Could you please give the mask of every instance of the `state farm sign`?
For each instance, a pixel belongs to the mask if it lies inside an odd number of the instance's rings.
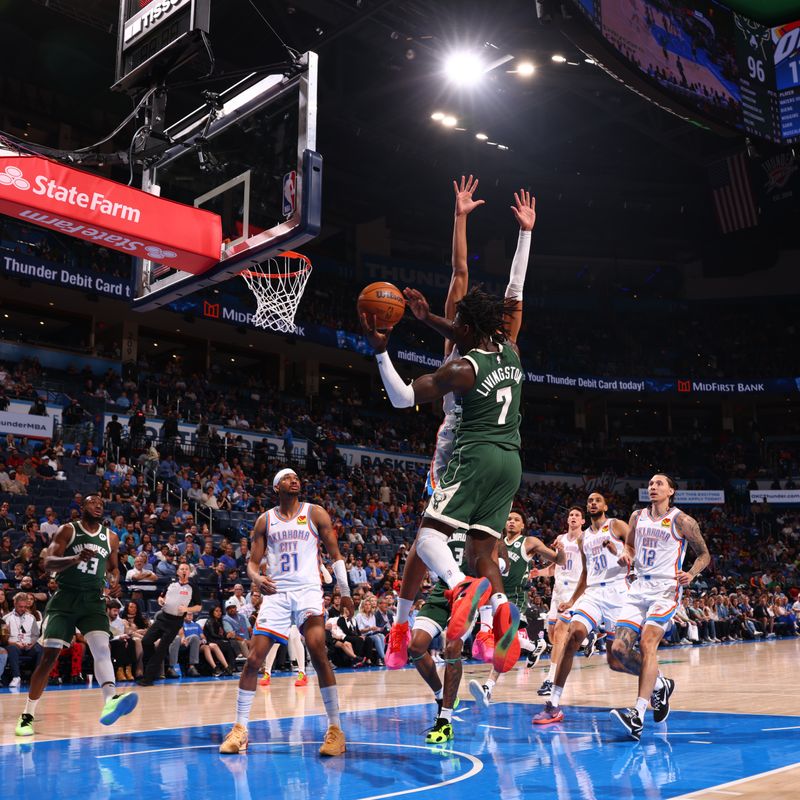
[[[36,156],[7,155],[0,151],[0,213],[110,248],[199,275],[219,261],[221,249],[221,222],[218,215],[178,203]]]

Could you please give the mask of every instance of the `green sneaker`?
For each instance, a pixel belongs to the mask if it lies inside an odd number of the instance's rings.
[[[15,735],[20,737],[27,736],[32,736],[34,732],[33,724],[34,718],[32,714],[22,713],[19,719],[15,731]]]
[[[427,734],[425,740],[426,744],[442,744],[454,738],[454,732],[451,723],[439,717],[431,730]]]
[[[133,711],[138,702],[138,695],[133,692],[129,692],[119,695],[113,696],[107,700],[103,708],[100,718],[100,723],[107,726],[111,725],[121,717]]]

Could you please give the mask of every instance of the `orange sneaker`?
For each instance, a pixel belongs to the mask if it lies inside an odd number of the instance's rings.
[[[264,686],[270,686],[271,682],[271,675],[268,673],[264,673],[263,677],[259,681],[259,685]]]
[[[467,577],[455,587],[446,591],[445,596],[451,606],[450,618],[447,629],[447,639],[453,641],[462,638],[472,624],[479,607],[487,603],[491,593],[491,586],[487,578],[479,578]]]
[[[520,657],[521,650],[517,634],[520,621],[519,609],[513,603],[507,602],[498,607],[493,619],[493,630],[495,642],[495,647],[492,661],[494,669],[501,673],[509,671],[516,663]]]
[[[493,631],[482,629],[475,638],[472,649],[472,657],[489,664],[493,661],[494,648],[495,647]]]
[[[385,657],[385,666],[389,669],[393,670],[400,669],[406,666],[408,662],[408,649],[411,639],[411,633],[407,622],[393,624],[389,632],[387,649]]]
[[[295,687],[304,687],[308,685],[308,679],[306,674],[302,672],[298,673],[298,677],[294,683]]]

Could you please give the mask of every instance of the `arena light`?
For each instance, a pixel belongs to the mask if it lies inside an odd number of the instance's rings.
[[[584,59],[584,63],[591,65],[596,65],[597,62],[592,58],[588,57]]]
[[[441,120],[442,125],[446,127],[453,128],[457,125],[458,121],[456,117],[451,115],[447,115]]]
[[[444,72],[449,81],[463,87],[474,86],[479,83],[486,71],[486,65],[478,53],[464,50],[455,52],[446,57],[444,64]]]
[[[563,55],[559,54],[555,54],[551,56],[551,60],[556,63],[564,63],[568,60]]]
[[[487,141],[489,137],[488,136],[487,134],[483,133],[477,133],[475,137],[477,139],[481,141]]]
[[[522,77],[529,77],[533,75],[535,71],[535,66],[531,62],[525,61],[517,65],[516,73]]]
[[[440,122],[444,119],[445,115],[442,111],[436,111],[432,113],[430,118],[434,121]]]

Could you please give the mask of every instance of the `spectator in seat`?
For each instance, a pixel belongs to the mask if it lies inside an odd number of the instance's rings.
[[[35,670],[42,655],[42,648],[38,641],[40,633],[39,624],[30,610],[30,601],[27,592],[18,592],[14,598],[14,609],[3,618],[4,622],[8,629],[8,640],[7,645],[8,661],[12,676],[10,687],[15,688],[21,686],[21,678],[20,665],[24,662],[31,662]]]
[[[121,447],[122,433],[123,429],[122,425],[118,420],[118,414],[112,414],[111,420],[107,423],[105,431],[106,437],[106,446],[111,452],[112,457],[116,457],[118,452]]]
[[[184,649],[189,651],[189,667],[186,675],[192,677],[201,677],[197,667],[202,647],[205,646],[206,650],[205,656],[213,671],[215,667],[214,661],[210,654],[201,626],[194,619],[194,614],[188,611],[184,619],[184,623],[177,636],[170,645],[169,654],[170,667],[174,670],[178,663],[180,651]]]
[[[363,567],[363,563],[361,558],[357,558],[353,567],[349,571],[349,579],[352,586],[362,586],[366,584],[368,585],[367,573]]]
[[[17,472],[13,469],[8,470],[8,480],[0,486],[1,490],[9,494],[19,495],[20,496],[27,495],[27,489],[25,483],[18,477]]]
[[[368,663],[372,653],[371,642],[361,635],[358,628],[347,607],[341,607],[339,615],[336,619],[336,623],[344,635],[344,639],[341,640],[349,643],[356,658],[355,667],[361,667]]]
[[[15,527],[15,523],[13,515],[10,512],[10,507],[8,502],[3,502],[0,505],[0,534]],[[0,472],[0,484],[2,484],[2,472]],[[3,561],[2,557],[0,557],[0,561]],[[6,473],[6,481],[8,477]]]
[[[199,564],[203,567],[209,569],[213,569],[216,563],[216,559],[214,555],[213,543],[211,541],[207,541],[204,546],[203,551],[199,559]]]
[[[219,563],[223,565],[227,571],[238,570],[238,564],[235,555],[233,545],[228,544],[219,559]]]
[[[48,543],[58,530],[60,526],[57,516],[52,508],[47,510],[46,521],[40,525],[40,530],[47,538]]]
[[[223,612],[221,606],[215,606],[205,624],[204,629],[204,634],[210,646],[216,646],[220,653],[223,659],[228,665],[224,670],[224,674],[229,675],[233,674],[233,668],[236,657],[223,623]]]
[[[226,612],[223,621],[223,626],[228,640],[237,656],[242,654],[246,659],[249,655],[251,634],[246,618],[239,614],[237,602],[233,599],[229,597],[225,607]]]
[[[362,601],[359,607],[359,612],[356,616],[355,622],[360,634],[370,642],[374,651],[373,664],[379,666],[384,666],[385,642],[384,635],[377,623],[375,612],[377,604],[373,595],[367,595]]]
[[[116,672],[116,678],[118,682],[134,680],[134,670],[136,669],[138,660],[137,651],[133,637],[126,632],[125,621],[119,616],[120,610],[116,602],[108,605],[107,610],[112,636],[110,644],[112,659]]]
[[[164,545],[162,549],[163,558],[159,562],[156,567],[156,572],[159,577],[173,578],[177,573],[177,566],[175,562],[175,554],[169,549],[168,545]]]
[[[142,554],[138,554],[134,559],[134,567],[128,571],[125,577],[126,583],[154,583],[158,580],[158,576],[147,565],[146,557]]]

